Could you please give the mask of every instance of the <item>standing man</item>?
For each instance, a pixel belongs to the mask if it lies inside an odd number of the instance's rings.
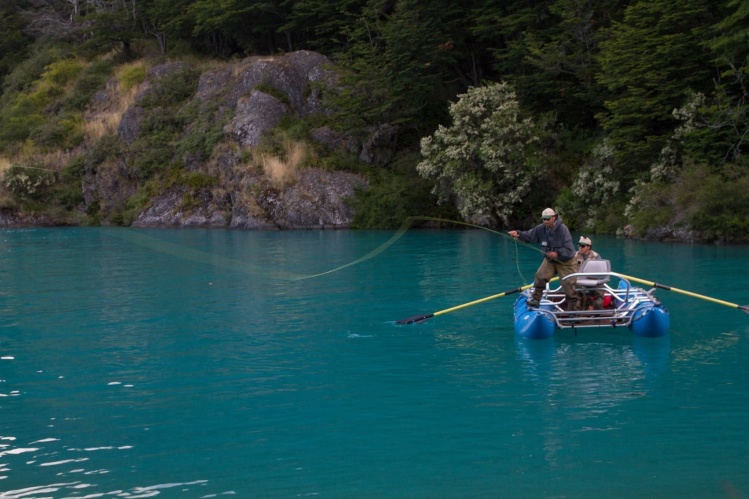
[[[572,237],[568,229],[553,209],[547,208],[542,213],[543,223],[527,231],[521,231],[513,230],[508,232],[511,236],[524,242],[535,243],[541,243],[545,256],[535,275],[532,296],[527,302],[529,307],[538,307],[544,290],[548,282],[557,274],[562,280],[565,276],[575,273],[578,269]],[[580,310],[578,296],[575,290],[575,278],[561,281],[568,304],[567,310]]]
[[[601,259],[600,255],[596,252],[592,250],[592,243],[591,239],[582,235],[578,243],[578,250],[575,256],[578,266],[581,266],[584,261],[589,260],[596,260]]]

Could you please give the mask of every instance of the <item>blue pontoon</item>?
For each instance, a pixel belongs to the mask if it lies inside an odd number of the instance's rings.
[[[649,290],[633,286],[626,276],[612,272],[609,260],[586,260],[578,272],[564,278],[575,279],[577,292],[583,297],[581,311],[566,311],[566,298],[561,286],[553,288],[548,285],[537,308],[528,307],[527,302],[531,295],[531,289],[525,289],[514,304],[514,324],[516,333],[521,337],[533,339],[543,339],[551,337],[559,330],[572,329],[628,328],[635,335],[643,337],[657,337],[667,334],[670,326],[670,317],[667,310],[654,295],[655,287]],[[612,278],[618,278],[618,286],[612,287]]]

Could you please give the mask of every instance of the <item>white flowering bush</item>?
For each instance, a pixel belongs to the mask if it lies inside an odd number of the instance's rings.
[[[501,221],[506,223],[514,208],[528,192],[532,181],[538,173],[538,145],[542,128],[529,118],[524,118],[515,92],[509,84],[498,83],[487,86],[472,88],[449,107],[453,124],[449,127],[441,126],[432,135],[421,140],[421,153],[424,159],[416,167],[422,177],[435,181],[434,193],[442,203],[453,201],[465,220],[484,225],[496,225]]]
[[[4,184],[6,188],[20,199],[32,199],[38,196],[44,189],[52,184],[55,176],[50,172],[40,168],[26,167],[14,165],[4,173]]]
[[[620,182],[616,180],[614,150],[608,142],[605,140],[593,149],[591,159],[581,166],[570,190],[574,198],[585,202],[577,203],[578,209],[585,211],[579,214],[584,216],[586,229],[591,229],[595,223],[599,208],[615,199],[621,188]]]

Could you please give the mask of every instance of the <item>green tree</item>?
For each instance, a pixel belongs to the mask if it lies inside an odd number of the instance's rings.
[[[189,16],[185,14],[192,0],[140,0],[139,8],[141,15],[140,24],[145,35],[156,39],[162,54],[166,54],[170,48],[170,44],[179,39],[189,40],[192,27]]]
[[[540,170],[540,144],[544,128],[523,115],[515,92],[509,84],[499,83],[486,86],[472,88],[450,107],[451,127],[440,126],[432,136],[421,139],[421,150],[424,160],[416,166],[421,176],[435,181],[434,192],[442,203],[450,201],[454,202],[464,219],[481,225],[496,226],[502,222],[506,224],[515,207],[523,201]]]
[[[524,89],[524,99],[535,112],[556,112],[560,121],[572,128],[581,127],[591,128],[595,126],[595,115],[603,110],[605,91],[594,77],[600,68],[597,58],[604,31],[610,26],[611,20],[619,15],[621,7],[619,0],[556,0],[548,6],[551,24],[525,33],[522,42],[527,53],[525,59],[530,66],[528,72],[516,73],[514,81],[516,86]]]
[[[711,101],[707,109],[701,109],[704,116],[700,132],[706,136],[710,149],[721,155],[722,161],[733,161],[749,165],[749,161],[746,156],[747,144],[749,136],[749,3],[739,0],[729,0],[726,6],[728,14],[714,27],[718,35],[711,40],[710,47],[715,55],[716,64],[721,72]],[[717,143],[723,146],[714,147]]]
[[[350,48],[351,39],[349,34],[359,18],[367,0],[331,0],[323,2],[316,0],[286,0],[284,5],[290,7],[290,13],[286,24],[281,27],[282,31],[291,34],[301,46],[329,55],[341,52]]]
[[[254,0],[249,2],[245,0],[196,0],[189,6],[189,14],[194,22],[193,34],[214,40],[214,46],[219,55],[230,55],[235,51],[243,54],[260,53],[273,53],[280,48],[289,48],[287,43],[279,43],[278,33],[287,22],[289,6],[284,0]]]
[[[674,109],[680,107],[689,91],[704,91],[712,86],[712,57],[702,42],[710,37],[711,27],[714,22],[711,3],[706,0],[642,0],[630,4],[625,11],[623,21],[614,23],[610,38],[601,44],[601,70],[597,80],[609,90],[611,97],[604,103],[607,111],[599,116],[617,160],[617,174],[627,185],[649,169],[650,164],[655,161],[678,123],[673,114]]]
[[[329,101],[339,112],[339,116],[346,125],[361,128],[371,124],[387,122],[418,135],[431,131],[438,123],[447,119],[446,100],[465,90],[464,82],[456,79],[456,69],[460,64],[460,53],[456,48],[456,43],[461,43],[460,38],[462,10],[460,5],[448,0],[438,0],[427,3],[414,0],[369,0],[357,21],[346,35],[351,42],[349,48],[336,58],[342,72],[341,85],[329,93]]]
[[[25,0],[6,0],[0,3],[0,31],[3,35],[0,39],[0,95],[2,95],[2,83],[6,75],[10,73],[16,65],[23,61],[31,41],[30,37],[24,34],[24,29],[26,24],[18,13],[19,8],[25,6]]]
[[[90,35],[83,47],[94,53],[102,53],[114,49],[119,50],[125,60],[130,60],[133,56],[132,42],[144,36],[140,23],[141,19],[138,0],[102,0],[92,5],[93,9],[80,19],[80,23],[84,26],[90,26]]]

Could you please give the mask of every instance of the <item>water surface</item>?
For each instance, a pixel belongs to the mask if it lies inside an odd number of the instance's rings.
[[[656,292],[673,316],[670,336],[652,339],[634,338],[625,330],[565,332],[547,341],[514,338],[511,296],[440,316],[420,325],[398,326],[394,320],[440,310],[530,283],[541,255],[484,231],[411,231],[374,258],[320,277],[303,278],[345,265],[372,251],[393,236],[388,232],[257,232],[210,230],[90,229],[7,230],[0,232],[0,497],[386,497],[744,497],[749,495],[749,362],[749,314],[664,290]],[[650,243],[595,236],[594,247],[620,272],[744,305],[749,297],[741,277],[749,271],[747,247]]]

